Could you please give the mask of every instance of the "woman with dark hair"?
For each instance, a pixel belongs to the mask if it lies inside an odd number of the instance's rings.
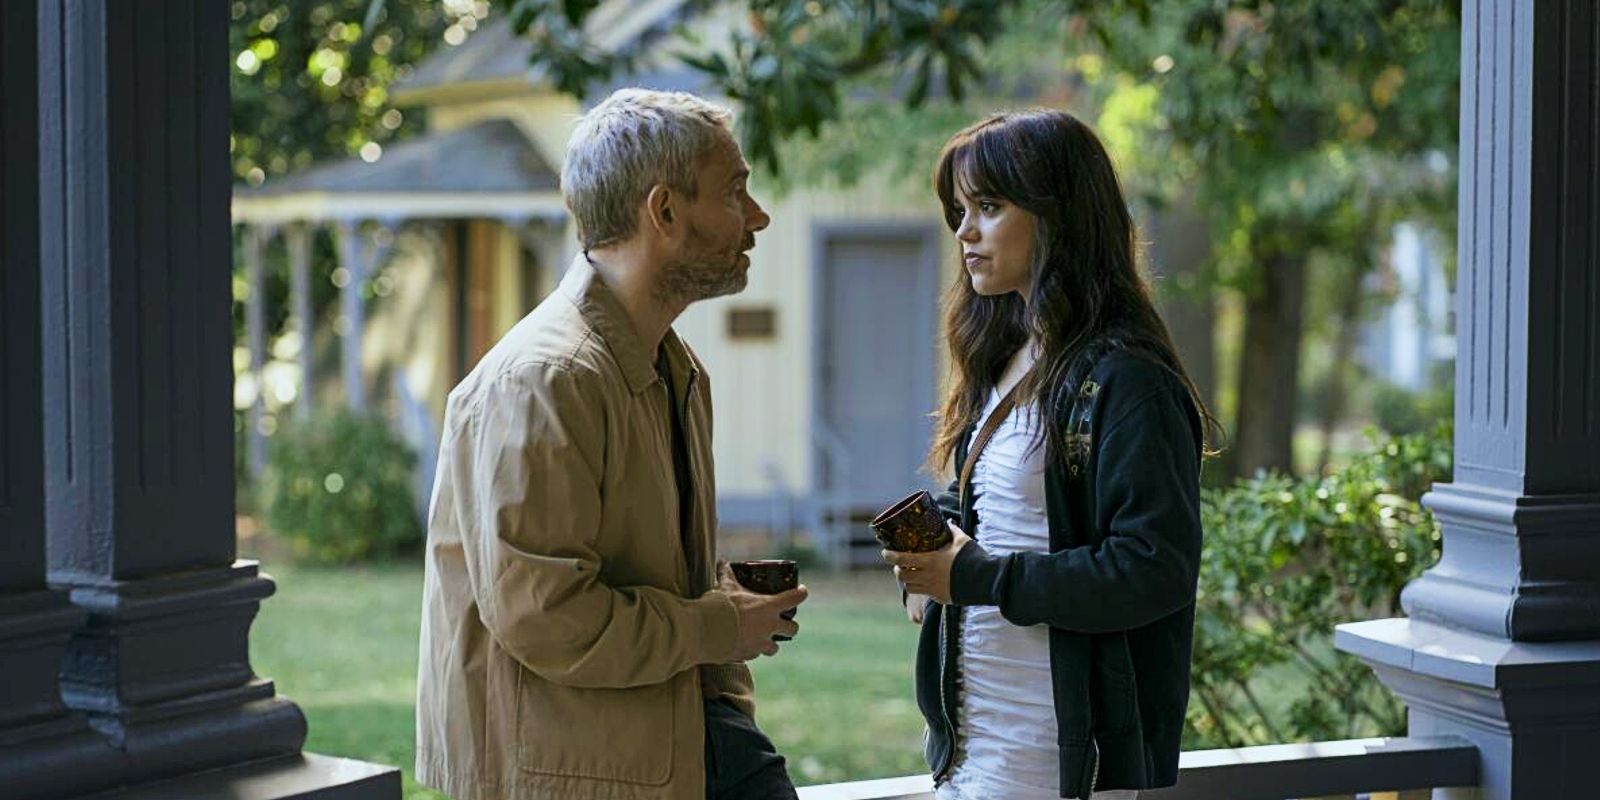
[[[1184,369],[1138,269],[1134,226],[1111,162],[1093,131],[1066,112],[1038,110],[994,115],[956,134],[945,147],[935,171],[935,188],[961,248],[964,268],[945,298],[946,336],[953,364],[929,459],[935,471],[953,464],[956,480],[939,500],[953,532],[949,546],[930,553],[883,552],[907,592],[907,614],[922,625],[916,669],[918,703],[929,727],[924,751],[942,800],[1025,800],[1062,797],[1116,800],[1175,783],[1186,704],[1201,538],[1198,471],[1214,421]]]

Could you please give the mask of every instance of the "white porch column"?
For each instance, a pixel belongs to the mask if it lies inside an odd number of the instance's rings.
[[[293,320],[301,339],[301,346],[298,358],[300,377],[300,387],[296,399],[296,416],[302,419],[308,417],[313,406],[314,389],[313,348],[316,321],[313,317],[310,278],[311,230],[306,223],[293,223],[285,231],[285,240],[288,253],[290,274],[290,307]]]
[[[347,407],[353,411],[363,411],[367,405],[362,355],[362,346],[365,324],[363,289],[367,280],[386,257],[392,244],[392,236],[386,242],[381,235],[367,235],[362,233],[359,220],[342,220],[334,225],[340,264],[347,272],[347,281],[341,289],[341,310],[345,323],[342,341],[342,369]],[[374,221],[380,232],[391,228],[387,223]]]
[[[252,478],[260,475],[266,461],[265,440],[261,427],[265,404],[264,368],[266,361],[265,300],[265,285],[263,261],[263,250],[274,233],[268,228],[257,224],[246,225],[243,234],[243,255],[248,277],[248,296],[246,302],[246,323],[250,363],[248,368],[256,390],[248,417],[247,444],[247,464]]]
[[[359,221],[339,221],[334,226],[340,268],[345,270],[346,282],[340,289],[340,305],[343,328],[341,332],[341,364],[346,406],[354,412],[365,409],[365,388],[361,354],[364,329],[364,306],[360,291],[365,279],[364,261],[360,239]]]

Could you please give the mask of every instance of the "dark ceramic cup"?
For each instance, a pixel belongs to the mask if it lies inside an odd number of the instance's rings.
[[[900,552],[926,552],[941,549],[949,543],[952,536],[943,516],[929,492],[917,491],[891,506],[876,517],[870,524],[875,536],[888,550]]]
[[[797,562],[791,560],[769,559],[730,562],[729,567],[738,583],[745,588],[757,594],[772,595],[796,588],[799,584]],[[797,609],[790,609],[782,612],[781,616],[786,619],[793,619]],[[778,641],[789,641],[792,637],[775,635],[774,639]]]

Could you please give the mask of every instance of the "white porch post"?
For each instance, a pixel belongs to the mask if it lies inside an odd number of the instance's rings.
[[[311,229],[304,223],[293,223],[285,230],[285,239],[289,261],[290,275],[291,315],[301,339],[301,345],[298,360],[300,376],[300,386],[296,399],[296,416],[303,419],[309,416],[312,408],[314,389],[313,358],[313,342],[316,322],[313,318],[310,282]]]
[[[1443,559],[1402,594],[1408,618],[1341,625],[1337,645],[1371,663],[1380,678],[1408,704],[1410,736],[1461,735],[1481,752],[1481,787],[1476,795],[1442,790],[1436,798],[1575,800],[1594,796],[1593,755],[1600,752],[1600,335],[1600,234],[1595,223],[1600,207],[1600,14],[1592,3],[1559,3],[1542,0],[1466,0],[1463,9],[1455,476],[1423,498],[1444,527]]]
[[[251,477],[259,476],[265,464],[265,439],[261,427],[265,404],[264,366],[266,361],[265,302],[265,286],[263,262],[263,250],[273,231],[260,225],[251,224],[244,227],[243,254],[248,276],[248,296],[246,302],[246,321],[249,355],[249,373],[254,383],[254,397],[248,416],[247,447],[247,464]]]
[[[345,271],[346,282],[340,289],[340,304],[343,327],[341,334],[341,363],[346,405],[350,410],[359,412],[365,408],[365,390],[361,358],[364,323],[364,307],[360,291],[365,277],[364,261],[360,240],[359,223],[355,221],[339,221],[334,226],[340,265]]]
[[[362,356],[362,346],[365,324],[363,288],[370,275],[386,257],[392,244],[392,236],[387,240],[381,235],[391,227],[387,222],[373,221],[379,230],[379,235],[367,236],[362,234],[359,221],[345,220],[334,223],[340,264],[347,272],[347,281],[341,289],[341,309],[345,324],[342,340],[342,366],[347,408],[360,413],[367,407]]]

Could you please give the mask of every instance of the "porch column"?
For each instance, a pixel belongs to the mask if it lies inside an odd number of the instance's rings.
[[[310,284],[311,230],[305,223],[293,223],[285,230],[285,238],[290,268],[291,312],[301,339],[301,345],[298,360],[300,375],[300,387],[296,397],[296,415],[302,419],[308,417],[313,407],[314,389],[313,356],[313,342],[315,331]]]
[[[115,756],[85,774],[103,787],[127,786],[256,760],[252,775],[279,763],[308,768],[299,752],[307,726],[298,708],[249,668],[247,632],[260,603],[274,588],[253,562],[236,560],[234,522],[228,124],[228,7],[196,0],[40,0],[38,32],[43,143],[40,168],[45,480],[48,578],[89,615],[66,647],[60,690],[66,706],[85,715]],[[362,767],[324,776],[320,797],[350,797],[328,787],[366,784],[382,779],[399,796],[392,770]],[[306,797],[304,780],[299,788],[256,789],[249,797]],[[167,796],[235,796],[217,787],[204,792],[178,783]]]
[[[28,0],[0,4],[0,152],[7,154],[0,162],[0,339],[0,785],[9,794],[75,793],[97,788],[89,774],[112,755],[110,746],[91,730],[84,716],[63,708],[58,680],[62,654],[73,631],[81,625],[86,614],[69,602],[67,591],[47,588],[43,441],[38,423],[42,411],[39,273],[39,216],[36,3]]]
[[[266,443],[261,427],[265,406],[265,394],[264,369],[266,361],[265,300],[265,281],[263,261],[263,249],[272,237],[272,230],[258,224],[248,224],[243,231],[243,259],[246,265],[249,295],[246,301],[246,324],[250,362],[249,368],[255,391],[248,417],[248,428],[246,437],[248,452],[246,461],[251,477],[259,476],[266,462]]]
[[[393,240],[384,241],[381,235],[365,235],[358,220],[345,220],[335,223],[334,229],[340,265],[346,272],[347,281],[340,291],[341,310],[345,325],[342,335],[342,369],[347,408],[359,412],[366,409],[366,391],[362,353],[365,323],[365,302],[363,291],[366,281],[387,255]],[[385,223],[378,222],[380,232],[389,229]]]
[[[539,268],[539,285],[531,296],[541,299],[558,285],[572,257],[564,253],[565,243],[565,218],[535,217],[530,219],[515,221],[507,221],[507,225],[512,227],[522,245],[536,256]]]
[[[1463,7],[1459,252],[1454,481],[1435,486],[1424,500],[1444,529],[1443,559],[1402,594],[1409,618],[1341,625],[1337,645],[1371,663],[1382,680],[1408,703],[1411,736],[1457,733],[1476,743],[1482,756],[1482,799],[1592,797],[1592,755],[1600,750],[1600,334],[1600,231],[1594,223],[1600,208],[1600,18],[1593,4],[1531,0],[1467,0]]]

